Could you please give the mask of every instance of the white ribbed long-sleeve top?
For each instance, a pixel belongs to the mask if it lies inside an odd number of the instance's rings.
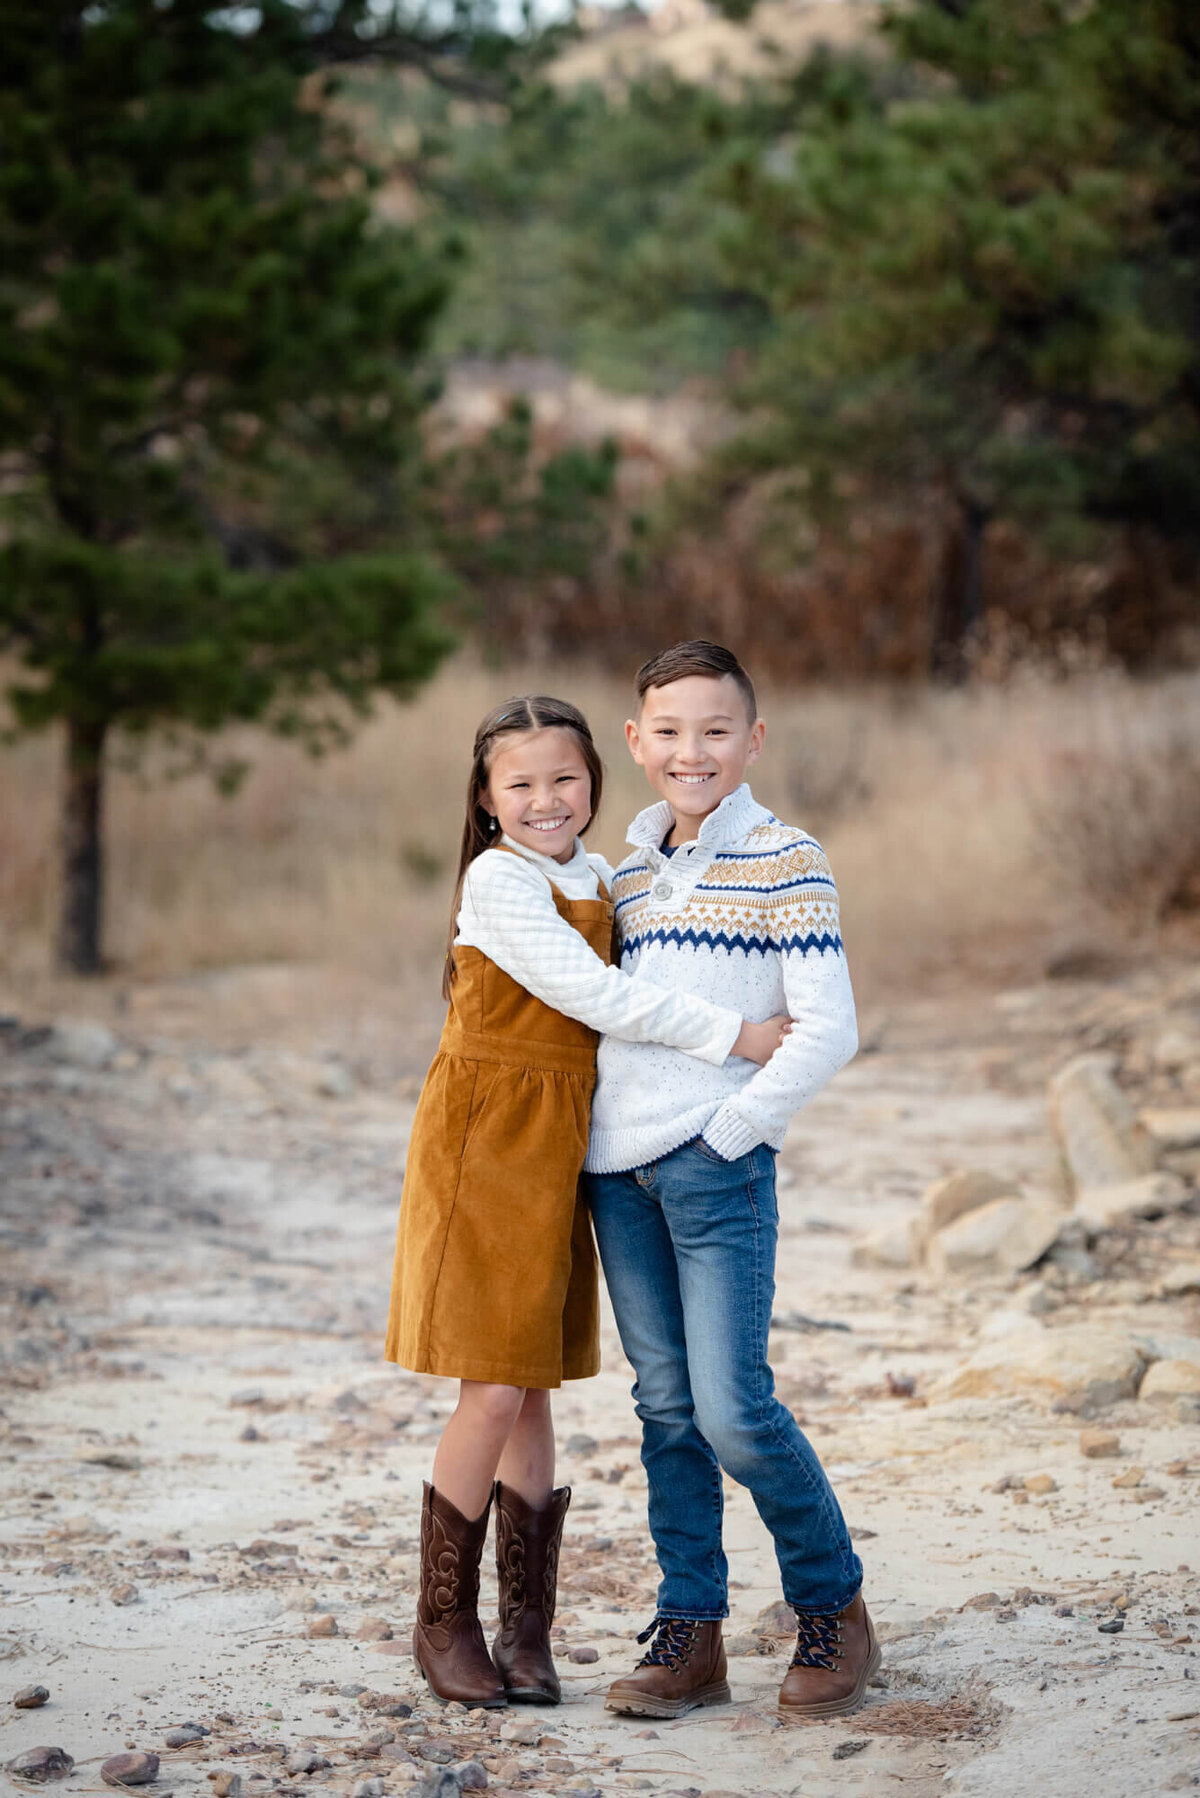
[[[502,836],[501,843],[516,854],[487,849],[468,866],[456,928],[456,944],[475,947],[538,999],[609,1037],[628,1042],[662,1044],[718,1067],[726,1061],[743,1023],[742,1013],[692,994],[632,978],[617,967],[607,967],[554,905],[551,882],[570,900],[598,899],[600,880],[610,887],[614,872],[602,856],[588,853],[578,838],[571,861],[563,864]]]

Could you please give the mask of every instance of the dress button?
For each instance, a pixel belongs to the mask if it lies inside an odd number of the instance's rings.
[[[665,899],[670,897],[672,893],[672,887],[667,881],[658,881],[653,887],[653,896],[660,899]]]

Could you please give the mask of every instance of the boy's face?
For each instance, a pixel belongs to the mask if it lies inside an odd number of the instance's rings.
[[[644,768],[652,788],[670,803],[677,823],[669,838],[672,844],[694,839],[703,821],[743,782],[748,766],[760,756],[765,738],[764,722],[749,718],[740,690],[731,676],[693,675],[646,692],[639,717],[626,722],[626,738],[634,760]]]

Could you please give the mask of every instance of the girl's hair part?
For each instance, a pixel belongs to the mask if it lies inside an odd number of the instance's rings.
[[[586,720],[578,708],[565,701],[545,695],[525,695],[512,698],[495,707],[482,721],[476,733],[466,797],[466,813],[458,871],[451,907],[442,987],[443,997],[449,1000],[456,972],[454,945],[457,918],[469,865],[487,848],[495,846],[500,835],[497,820],[487,812],[482,802],[495,750],[503,738],[541,729],[558,728],[568,730],[575,737],[591,780],[591,804],[587,830],[600,809],[604,768]]]

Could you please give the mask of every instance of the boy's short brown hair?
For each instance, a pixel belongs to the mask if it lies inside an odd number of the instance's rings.
[[[664,687],[686,677],[698,675],[712,678],[733,677],[746,706],[749,720],[752,725],[758,717],[756,698],[752,681],[734,654],[722,646],[702,638],[678,643],[652,657],[638,669],[635,682],[639,713],[648,689]]]

